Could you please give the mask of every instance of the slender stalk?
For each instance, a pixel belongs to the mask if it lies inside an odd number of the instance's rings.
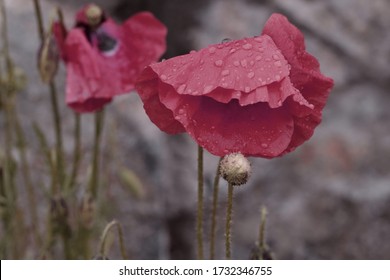
[[[48,146],[46,138],[42,130],[37,123],[33,123],[33,128],[36,135],[39,141],[40,147],[43,155],[44,153],[46,160],[46,162],[49,168],[51,176],[51,189],[50,187],[51,192],[51,196],[55,196],[58,192],[58,187],[56,174],[55,165],[52,158],[49,146]]]
[[[72,165],[72,169],[69,181],[67,188],[68,191],[71,191],[73,189],[76,179],[80,163],[81,153],[81,128],[80,115],[77,113],[74,114],[75,118],[75,123],[74,140],[73,161]]]
[[[197,215],[197,253],[198,259],[202,260],[204,258],[203,253],[203,201],[204,191],[203,180],[204,182],[203,175],[203,148],[200,146],[198,146],[198,194]]]
[[[260,253],[259,251],[260,260],[264,258],[264,253],[266,250],[265,235],[266,221],[267,211],[266,207],[262,207],[261,212],[261,219],[259,229],[259,234],[258,241]]]
[[[55,132],[56,150],[56,170],[58,178],[58,182],[60,185],[64,185],[64,156],[62,140],[62,135],[61,120],[58,103],[56,85],[54,81],[49,82],[49,88],[53,115]],[[34,0],[34,5],[37,24],[39,36],[42,42],[44,39],[44,27],[40,5],[38,0]]]
[[[28,199],[30,216],[31,216],[31,221],[32,227],[31,227],[35,242],[38,247],[41,245],[41,240],[39,234],[39,227],[37,214],[35,190],[34,189],[31,177],[31,174],[26,154],[26,139],[18,117],[15,111],[13,111],[13,119],[15,126],[17,139],[19,143],[19,149],[21,161],[22,172],[26,187]]]
[[[57,97],[57,93],[56,86],[54,80],[49,83],[50,94],[53,113],[55,133],[56,145],[56,161],[58,180],[60,186],[64,184],[64,162],[62,138],[61,118],[60,116],[59,107]]]
[[[106,244],[108,235],[111,229],[116,226],[118,231],[120,249],[121,253],[123,259],[128,259],[128,258],[124,244],[123,231],[121,224],[115,220],[114,220],[108,224],[105,228],[102,235],[100,243],[100,248],[99,252],[100,256],[105,256],[107,255],[106,248]]]
[[[97,194],[99,182],[98,173],[99,175],[99,159],[100,145],[104,119],[104,110],[101,110],[95,114],[95,129],[94,142],[92,160],[92,167],[91,176],[89,184],[89,191],[92,196],[94,200],[97,196]]]
[[[226,259],[231,259],[231,230],[232,222],[233,202],[233,191],[234,187],[230,182],[228,185],[228,196],[226,218],[225,239]]]
[[[215,257],[215,240],[217,224],[217,219],[218,201],[219,185],[220,173],[219,168],[220,170],[220,163],[222,159],[221,157],[220,159],[217,166],[216,173],[214,178],[213,189],[213,193],[212,214],[211,228],[210,235],[210,258],[212,261]]]
[[[12,96],[10,96],[10,91],[7,86],[4,91],[0,92],[4,109],[5,129],[4,127],[5,143],[5,153],[3,179],[3,190],[0,190],[5,198],[6,206],[5,212],[2,216],[3,221],[6,234],[2,240],[5,244],[2,244],[4,256],[7,257],[8,253],[12,250],[12,258],[17,258],[18,256],[17,241],[15,237],[15,232],[18,232],[19,224],[15,223],[15,219],[12,219],[12,214],[16,212],[17,208],[16,202],[17,198],[16,188],[14,182],[11,168],[12,160],[11,152],[12,144],[12,129],[11,125],[12,121]],[[12,62],[9,51],[8,31],[6,10],[4,1],[0,0],[0,12],[2,21],[1,24],[1,38],[3,42],[1,51],[5,58],[5,68],[7,75],[7,80],[9,85],[14,79],[14,74]]]
[[[39,1],[40,0],[34,0],[34,6],[36,18],[38,26],[38,33],[41,40],[42,42],[44,38],[44,31],[42,15],[40,6]]]

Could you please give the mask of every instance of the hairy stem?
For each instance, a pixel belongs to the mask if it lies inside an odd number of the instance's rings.
[[[35,192],[32,181],[30,167],[27,160],[26,151],[26,139],[19,119],[15,111],[13,113],[13,118],[16,130],[16,134],[19,145],[19,149],[21,161],[21,167],[23,176],[27,190],[28,204],[31,220],[32,227],[31,227],[35,242],[38,247],[40,247],[41,243],[39,232],[39,228],[36,204],[37,206]]]
[[[233,202],[233,193],[234,187],[230,182],[228,185],[228,196],[227,207],[226,218],[225,237],[225,247],[226,259],[231,259],[231,232],[232,222]]]
[[[67,190],[72,191],[73,188],[76,180],[80,163],[81,153],[81,128],[80,115],[77,113],[74,114],[75,118],[75,123],[74,140],[73,161],[72,166],[72,170],[70,176],[69,182],[67,188]]]
[[[5,152],[2,190],[0,190],[0,196],[4,199],[5,209],[2,218],[5,230],[5,237],[3,237],[1,246],[4,257],[10,257],[8,254],[12,252],[11,258],[18,258],[19,251],[17,246],[18,241],[15,237],[15,233],[18,232],[21,227],[13,217],[17,210],[17,192],[13,177],[12,158],[11,152],[12,146],[12,116],[13,106],[12,93],[10,88],[7,86],[0,89],[1,102],[4,108],[4,140]],[[8,29],[7,22],[7,17],[4,0],[0,0],[1,30],[2,48],[0,53],[4,55],[5,59],[6,80],[6,84],[9,85],[14,81],[14,70],[9,51]]]
[[[197,256],[200,260],[204,259],[203,252],[203,198],[204,194],[203,177],[203,148],[200,146],[198,146],[198,194],[197,215]]]
[[[220,167],[220,163],[222,159],[221,157],[220,159],[217,166],[216,173],[214,179],[213,188],[213,192],[212,213],[211,227],[210,236],[210,258],[212,261],[215,257],[215,240],[217,224],[217,219],[218,201],[219,185],[220,173],[219,171]]]
[[[64,154],[63,150],[62,137],[61,118],[58,104],[57,95],[56,83],[52,80],[49,84],[49,88],[52,108],[55,132],[56,150],[56,175],[58,178],[57,182],[62,186],[64,185]],[[34,0],[35,15],[37,23],[38,31],[41,42],[44,40],[45,34],[43,20],[39,0]]]
[[[95,114],[95,127],[94,142],[92,160],[92,167],[90,180],[89,185],[89,191],[92,196],[94,200],[97,196],[98,187],[99,183],[99,162],[100,148],[101,136],[103,127],[104,117],[104,110],[101,110]]]
[[[266,207],[262,207],[261,212],[261,219],[259,229],[259,234],[258,241],[260,253],[259,252],[260,259],[263,259],[264,257],[264,253],[266,250],[265,235],[266,221],[267,211]]]

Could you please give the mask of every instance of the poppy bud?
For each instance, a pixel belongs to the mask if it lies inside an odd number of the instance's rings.
[[[249,161],[240,153],[234,153],[227,155],[221,160],[219,173],[229,183],[235,186],[238,186],[246,183],[251,173],[251,166]]]
[[[53,80],[54,77],[57,72],[59,60],[59,52],[54,36],[53,32],[52,23],[47,34],[46,34],[39,51],[38,56],[38,67],[41,78],[44,83],[48,83]]]
[[[51,199],[50,209],[52,226],[53,226],[53,232],[62,234],[62,235],[66,236],[70,236],[71,232],[70,233],[70,228],[68,223],[69,211],[68,206],[64,198],[60,196]]]
[[[96,207],[95,202],[91,195],[92,194],[86,193],[82,199],[82,201],[80,207],[80,217],[81,225],[85,228],[89,229],[92,228],[92,224],[93,225]]]
[[[85,12],[85,14],[87,18],[88,24],[92,27],[97,26],[101,21],[103,16],[103,12],[101,8],[98,6],[94,4],[90,4],[92,5],[89,5]]]

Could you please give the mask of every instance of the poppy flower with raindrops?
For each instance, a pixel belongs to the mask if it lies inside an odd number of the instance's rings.
[[[187,132],[201,146],[213,154],[219,156],[239,152],[247,156],[270,158],[281,156],[292,151],[312,136],[322,117],[322,112],[334,81],[322,74],[317,59],[306,51],[303,34],[281,14],[273,14],[268,20],[261,35],[256,37],[220,43],[148,66],[141,74],[137,81],[136,88],[143,101],[145,110],[152,122],[163,131],[172,134]]]

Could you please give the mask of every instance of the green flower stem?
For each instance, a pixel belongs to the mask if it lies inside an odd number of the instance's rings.
[[[52,158],[50,149],[47,143],[46,137],[45,136],[42,130],[37,123],[33,122],[33,128],[40,145],[41,153],[45,156],[46,162],[49,168],[51,176],[51,185],[50,190],[51,194],[47,194],[47,197],[54,196],[58,193],[58,187],[56,174],[55,165]]]
[[[73,188],[75,184],[79,168],[81,156],[81,125],[80,114],[74,112],[75,120],[74,143],[73,157],[72,168],[68,184],[67,187],[67,191],[72,191]]]
[[[41,245],[41,239],[39,233],[39,227],[36,204],[37,206],[35,192],[32,181],[30,168],[27,160],[26,151],[26,139],[22,128],[18,116],[14,110],[13,114],[13,118],[16,130],[16,134],[19,145],[19,149],[21,161],[21,168],[27,191],[29,212],[30,212],[31,220],[32,227],[31,228],[34,238],[36,244],[39,248]]]
[[[2,217],[5,230],[5,236],[1,240],[1,253],[4,258],[9,257],[17,259],[19,256],[18,241],[15,237],[17,232],[20,232],[23,226],[18,223],[14,217],[18,210],[17,203],[17,192],[13,177],[11,149],[12,147],[12,116],[13,106],[11,93],[9,87],[0,88],[0,94],[1,102],[4,107],[4,118],[5,122],[4,137],[5,152],[3,178],[2,187],[0,184],[0,196],[6,200],[2,202],[6,205]],[[2,43],[2,48],[0,53],[4,55],[5,59],[6,79],[10,85],[12,80],[14,82],[14,74],[12,62],[9,52],[8,32],[6,11],[4,1],[0,0],[1,35]]]
[[[258,241],[260,253],[259,252],[260,259],[263,259],[264,257],[264,252],[266,251],[265,234],[266,223],[267,209],[264,207],[262,207],[261,212],[261,219],[259,229],[259,234]]]
[[[44,31],[42,15],[40,5],[39,0],[34,0],[34,6],[36,18],[38,26],[38,33],[41,40],[42,42],[44,38]]]
[[[220,175],[219,168],[222,158],[218,161],[218,163],[214,180],[213,187],[213,193],[212,214],[211,226],[210,237],[210,258],[212,261],[215,257],[215,240],[217,224],[217,217],[218,203],[219,183]]]
[[[51,101],[55,132],[56,150],[56,175],[58,178],[57,182],[62,186],[64,186],[64,173],[65,175],[64,166],[64,156],[62,140],[62,135],[61,120],[58,103],[57,96],[57,91],[55,82],[51,81],[49,84],[49,89]],[[42,15],[40,5],[38,0],[34,0],[34,5],[37,24],[39,36],[42,42],[45,36],[44,31]]]
[[[94,142],[92,160],[92,166],[91,175],[89,183],[89,191],[92,196],[93,199],[96,199],[97,195],[98,188],[99,182],[99,159],[100,147],[101,137],[104,121],[104,109],[94,114],[96,115],[95,116],[95,129]]]
[[[53,114],[54,122],[55,133],[56,145],[56,163],[58,179],[60,186],[64,186],[64,178],[65,174],[64,169],[64,156],[62,140],[62,135],[61,120],[58,103],[56,86],[54,80],[49,83],[50,94]]]
[[[204,259],[203,252],[203,198],[204,194],[203,177],[203,148],[200,146],[198,146],[198,194],[197,215],[197,256],[199,260],[200,260]]]
[[[225,245],[226,259],[231,259],[231,232],[232,222],[233,202],[233,193],[234,187],[230,182],[228,185],[228,197],[227,206],[226,219],[225,238]]]

